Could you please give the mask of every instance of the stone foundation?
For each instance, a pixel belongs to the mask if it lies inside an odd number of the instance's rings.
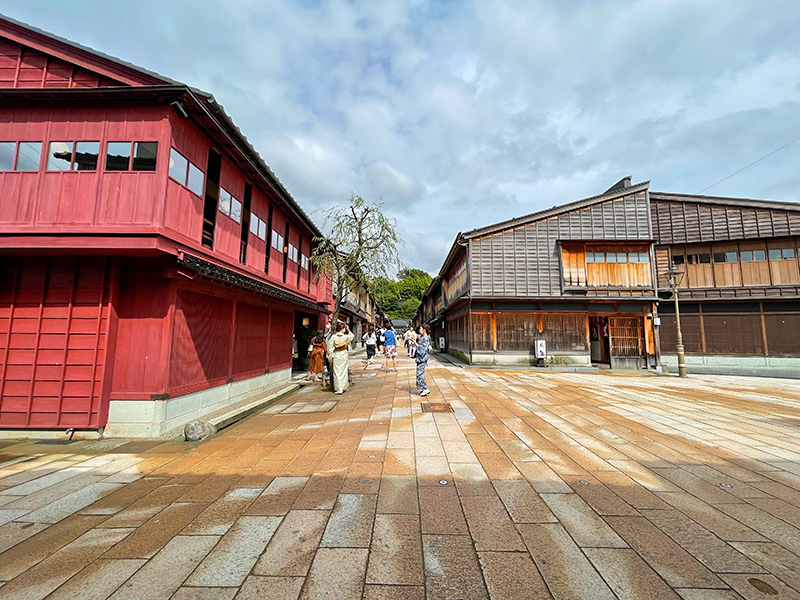
[[[108,421],[103,433],[104,437],[121,437],[152,438],[159,437],[169,431],[182,427],[189,422],[234,404],[247,395],[284,380],[289,382],[291,375],[291,368],[271,373],[164,400],[127,400],[110,402]]]

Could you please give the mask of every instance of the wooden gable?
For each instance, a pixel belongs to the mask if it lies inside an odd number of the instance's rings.
[[[102,87],[126,84],[60,59],[7,39],[0,39],[0,88],[61,88]]]
[[[0,16],[0,88],[72,88],[155,85],[172,84],[177,83],[136,66],[5,17]]]
[[[562,296],[561,258],[559,243],[566,240],[630,242],[639,241],[648,245],[652,236],[646,186],[639,186],[626,193],[620,191],[613,197],[602,197],[594,201],[567,206],[560,212],[549,211],[539,218],[534,215],[526,222],[517,221],[506,228],[492,231],[484,235],[470,235],[471,271],[471,294],[476,297],[536,298]]]

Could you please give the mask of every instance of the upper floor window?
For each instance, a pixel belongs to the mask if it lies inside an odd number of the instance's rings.
[[[250,232],[254,235],[263,240],[266,240],[266,223],[256,215],[251,213],[250,228]]]
[[[649,263],[649,254],[646,252],[590,252],[586,252],[586,263],[617,263],[621,264],[626,263]]]
[[[763,250],[757,250],[753,251],[741,251],[741,261],[745,262],[766,261],[766,252]]]
[[[13,170],[16,151],[16,142],[0,142],[0,171],[9,171]]]
[[[41,158],[42,142],[20,142],[17,155],[17,159],[15,169],[17,171],[35,171],[39,170]]]
[[[272,233],[272,237],[271,246],[281,252],[285,251],[284,250],[284,237],[277,232],[273,230]]]
[[[294,246],[290,244],[288,246],[288,253],[289,259],[293,261],[294,262],[298,262],[299,254],[298,249]]]
[[[308,270],[309,266],[309,257],[305,255],[301,255],[301,267],[304,269]]]
[[[51,171],[92,171],[97,170],[100,146],[100,141],[80,141],[76,142],[68,141],[59,142],[54,141],[49,143],[46,170]]]
[[[796,256],[795,249],[790,247],[791,248],[774,248],[769,250],[769,256],[770,260],[784,260],[795,259]]]
[[[605,252],[586,252],[586,263],[605,263]]]
[[[106,144],[105,171],[156,171],[158,142],[147,142],[113,141]]]
[[[198,196],[203,197],[204,177],[204,173],[197,167],[176,150],[172,148],[170,153],[169,176],[174,180],[187,188]]]
[[[701,253],[699,254],[690,254],[686,256],[687,264],[710,264],[711,260],[711,255],[708,253]]]
[[[40,166],[41,158],[42,142],[0,142],[0,171],[38,171]]]
[[[226,190],[224,188],[220,188],[219,205],[219,211],[228,216],[238,223],[242,222],[241,221],[242,206],[241,202]]]
[[[732,263],[738,261],[738,256],[737,252],[733,251],[727,252],[714,252],[714,263]]]

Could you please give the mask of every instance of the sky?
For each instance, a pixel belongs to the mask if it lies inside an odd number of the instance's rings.
[[[436,275],[457,233],[601,193],[628,174],[635,183],[649,180],[653,191],[695,194],[800,136],[800,3],[796,0],[522,0],[518,1],[324,0],[149,1],[77,0],[0,0],[1,13],[212,93],[303,208],[321,226],[325,209],[345,202],[352,191],[368,200],[382,199],[385,213],[397,221],[402,263]],[[800,144],[799,140],[703,193],[710,195],[800,202]]]

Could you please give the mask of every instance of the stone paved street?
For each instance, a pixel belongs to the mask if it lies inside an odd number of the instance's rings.
[[[432,599],[603,598],[712,600],[800,597],[800,381],[701,376],[684,379],[650,376],[569,374],[463,369],[433,360],[428,372],[432,402],[450,402],[454,413],[423,413],[415,391],[413,364],[403,357],[399,373],[387,373],[353,358],[354,387],[340,398],[313,385],[228,428],[206,443],[104,440],[60,444],[2,440],[0,452],[0,596],[4,599],[177,599]]]

